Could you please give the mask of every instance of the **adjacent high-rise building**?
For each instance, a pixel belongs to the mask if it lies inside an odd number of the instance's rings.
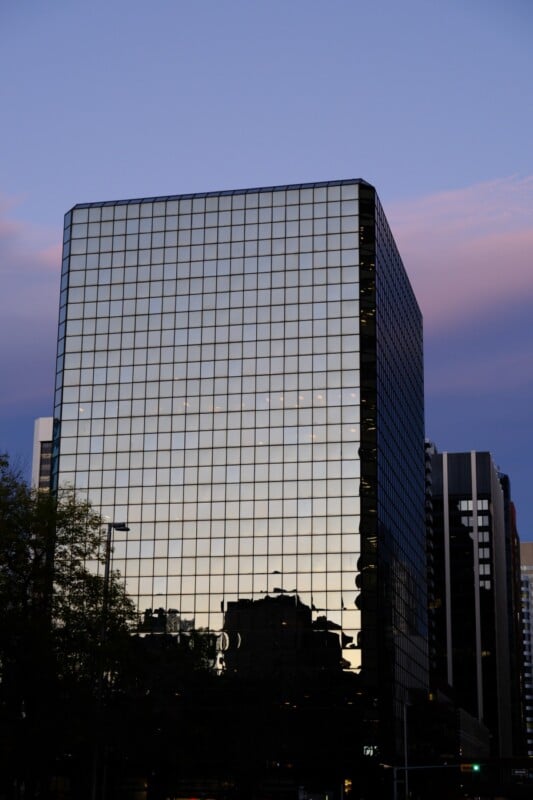
[[[511,695],[511,711],[513,755],[517,757],[525,756],[527,752],[525,716],[524,679],[524,666],[522,604],[521,544],[518,529],[516,508],[512,497],[510,476],[499,471],[500,483],[502,487],[504,503],[505,537],[505,560],[507,576],[507,613],[510,639],[509,644],[509,654],[511,677],[510,687]]]
[[[489,452],[473,452],[460,453],[434,452],[432,456],[432,489],[435,579],[435,595],[432,601],[436,635],[436,680],[441,686],[450,688],[457,704],[486,726],[491,736],[492,757],[510,757],[523,753],[523,732],[521,708],[520,601],[517,592],[517,567],[516,556],[518,536],[512,520],[509,481],[496,467]]]
[[[520,546],[521,566],[522,610],[523,640],[523,693],[526,745],[528,758],[533,756],[533,542],[522,542]]]
[[[411,691],[428,688],[426,581],[423,364],[421,314],[374,187],[361,180],[339,181],[76,205],[65,217],[55,408],[54,485],[72,485],[112,522],[128,522],[128,535],[115,532],[113,566],[120,570],[140,611],[163,608],[175,631],[197,629],[217,634],[216,670],[256,670],[266,647],[272,664],[274,639],[284,654],[298,640],[310,663],[356,676],[379,710],[379,734],[367,730],[366,756],[403,753],[403,716]],[[280,646],[275,627],[294,632]]]
[[[53,428],[53,417],[41,417],[34,420],[34,429],[31,482],[32,487],[48,491],[51,486],[52,464]]]

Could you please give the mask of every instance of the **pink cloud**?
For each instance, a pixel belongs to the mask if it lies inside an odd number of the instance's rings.
[[[3,291],[0,296],[0,329],[10,330],[19,321],[57,314],[58,293],[61,262],[61,230],[44,228],[12,217],[14,202],[3,197],[0,201],[0,267]]]
[[[2,289],[0,293],[0,336],[2,341],[9,344],[0,351],[0,366],[4,387],[10,388],[2,393],[1,404],[3,411],[16,409],[41,397],[51,396],[58,310],[59,284],[61,261],[61,230],[40,227],[14,216],[22,204],[17,200],[0,196],[0,274]]]
[[[385,211],[423,313],[426,331],[437,332],[452,324],[471,324],[474,317],[484,316],[495,306],[510,305],[533,298],[533,176],[522,179],[512,177],[418,199],[394,204]]]

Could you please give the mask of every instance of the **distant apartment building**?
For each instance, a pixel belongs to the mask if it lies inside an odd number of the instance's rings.
[[[473,452],[460,453],[434,452],[432,456],[432,493],[434,540],[435,588],[433,601],[436,642],[435,673],[441,685],[451,690],[457,704],[484,725],[490,732],[492,757],[509,757],[523,753],[523,730],[520,697],[521,691],[520,616],[516,557],[518,542],[516,527],[510,523],[510,492],[508,479],[498,471],[489,452]]]
[[[37,418],[34,423],[34,430],[32,460],[31,484],[33,488],[49,490],[51,486],[52,464],[53,417]]]

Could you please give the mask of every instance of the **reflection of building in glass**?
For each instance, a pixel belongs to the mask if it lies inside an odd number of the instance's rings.
[[[297,676],[313,678],[314,673],[327,671],[338,672],[351,664],[342,660],[342,649],[354,643],[346,640],[340,626],[330,622],[324,617],[312,618],[312,609],[301,603],[298,596],[283,595],[269,596],[257,601],[241,600],[229,603],[221,640],[224,661],[224,665],[229,671],[247,676]]]
[[[427,660],[422,333],[421,315],[374,188],[362,180],[345,181],[79,205],[66,215],[57,366],[55,483],[71,483],[111,520],[128,520],[128,538],[115,538],[114,559],[140,609],[176,609],[177,619],[192,620],[197,628],[222,633],[225,626],[245,624],[249,610],[266,626],[260,611],[277,588],[280,598],[292,597],[294,614],[306,612],[305,629],[317,633],[322,618],[335,630],[335,663],[356,676],[380,701],[384,723],[382,746],[401,751],[402,709],[410,690],[427,686]]]
[[[432,454],[432,477],[435,561],[435,615],[437,650],[436,672],[442,686],[452,687],[458,704],[487,727],[491,734],[493,756],[521,755],[522,725],[520,709],[520,692],[519,599],[514,587],[516,579],[513,554],[517,547],[516,527],[511,524],[508,477],[498,473],[490,454],[485,452],[450,453]]]
[[[32,478],[31,483],[34,488],[49,490],[51,483],[52,457],[53,421],[52,417],[36,419],[34,423],[34,432],[32,466]]]

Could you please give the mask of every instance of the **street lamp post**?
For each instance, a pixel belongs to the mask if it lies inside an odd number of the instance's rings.
[[[392,769],[392,794],[393,800],[397,800],[398,796],[398,771],[401,767],[384,763],[382,763],[379,765],[386,769]]]
[[[97,682],[97,693],[96,702],[100,712],[103,705],[105,663],[104,665],[104,649],[107,633],[110,581],[110,568],[112,548],[113,532],[118,531],[129,532],[129,528],[125,522],[109,522],[107,526],[107,531],[104,558],[104,572],[102,596],[101,627],[98,645]],[[106,788],[106,759],[105,746],[101,743],[99,734],[95,740],[95,747],[93,765],[91,800],[105,800]],[[102,720],[98,719],[98,725]]]
[[[392,769],[393,779],[393,800],[397,800],[398,794],[398,784],[399,780],[398,773],[404,772],[404,792],[409,789],[405,781],[408,772],[414,771],[445,770],[449,769],[454,770],[461,769],[461,771],[479,772],[481,768],[479,764],[439,764],[413,765],[402,766],[383,763],[378,764],[385,769]],[[465,771],[464,767],[470,767]],[[405,794],[406,799],[409,795]]]
[[[409,781],[408,758],[408,750],[407,727],[407,704],[405,701],[403,704],[403,735],[404,757],[404,790],[405,798],[409,798]]]
[[[102,603],[102,625],[101,646],[104,644],[106,633],[107,618],[109,601],[110,567],[112,547],[113,531],[119,531],[128,532],[130,529],[125,522],[117,523],[112,522],[107,524],[107,531],[104,568],[104,579]]]

